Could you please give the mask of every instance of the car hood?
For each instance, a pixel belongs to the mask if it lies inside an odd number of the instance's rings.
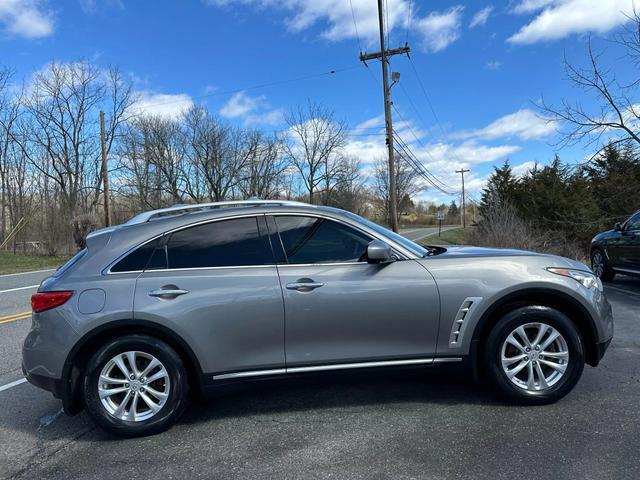
[[[589,267],[579,261],[568,258],[546,253],[541,253],[523,250],[513,249],[490,248],[467,246],[446,246],[446,252],[428,258],[436,259],[439,258],[445,259],[472,258],[488,258],[511,257],[537,257],[544,260],[546,266],[551,266],[573,268],[586,271],[590,271]]]
[[[594,238],[593,236],[592,242],[595,242],[609,238],[617,236],[618,232],[614,229],[612,229],[597,234]]]
[[[529,256],[544,255],[539,253],[529,251],[513,249],[490,248],[469,246],[447,246],[446,251],[437,257],[492,257],[515,256]]]

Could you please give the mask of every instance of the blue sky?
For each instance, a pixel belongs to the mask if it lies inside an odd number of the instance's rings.
[[[376,127],[383,125],[379,62],[370,62],[368,71],[358,60],[359,50],[378,51],[376,0],[0,0],[0,64],[14,68],[18,77],[26,79],[49,62],[88,59],[101,66],[116,65],[131,78],[141,99],[140,109],[170,117],[193,103],[203,103],[228,121],[271,131],[282,129],[282,113],[310,99],[329,106],[352,127],[347,150],[368,162],[384,154],[384,138]],[[593,99],[564,81],[562,57],[584,64],[588,34],[598,49],[606,49],[605,58],[622,78],[631,77],[633,68],[620,58],[620,51],[608,41],[628,20],[624,13],[631,11],[633,0],[515,0],[509,1],[387,0],[391,48],[408,41],[412,50],[411,60],[394,56],[391,69],[401,73],[400,84],[393,87],[396,129],[424,164],[443,181],[458,189],[459,178],[452,172],[462,166],[470,168],[468,188],[476,198],[493,166],[508,158],[519,173],[536,162],[548,163],[558,149],[556,127],[540,118],[534,104],[542,97],[556,103],[565,98],[582,101],[588,108],[596,108]],[[579,162],[594,148],[577,146],[558,151],[564,161]],[[452,198],[428,189],[420,198],[440,201]]]

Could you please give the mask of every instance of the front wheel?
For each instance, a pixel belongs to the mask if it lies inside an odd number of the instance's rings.
[[[89,361],[84,378],[84,398],[87,411],[100,426],[111,433],[127,437],[151,435],[165,430],[170,427],[183,411],[187,392],[187,375],[181,358],[170,346],[156,338],[144,335],[128,335],[111,341],[98,350]]]
[[[500,319],[491,332],[486,345],[485,358],[486,367],[493,382],[500,392],[509,399],[519,403],[532,404],[553,403],[571,391],[581,376],[584,366],[584,352],[579,332],[571,320],[559,311],[551,308],[539,306],[530,306],[514,310]]]
[[[591,257],[591,263],[593,272],[603,281],[610,281],[614,279],[615,273],[608,265],[604,254],[601,250],[597,249],[592,252]]]

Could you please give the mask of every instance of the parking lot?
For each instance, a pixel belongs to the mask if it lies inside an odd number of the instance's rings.
[[[351,376],[326,375],[319,378],[256,386],[191,405],[178,424],[164,435],[125,441],[100,431],[85,414],[67,418],[61,411],[61,404],[48,393],[20,381],[20,345],[29,328],[29,318],[0,323],[0,478],[250,478],[529,478],[640,479],[640,463],[637,459],[640,443],[640,280],[620,277],[605,287],[615,313],[616,333],[608,353],[598,368],[587,367],[576,389],[557,404],[541,407],[514,407],[501,402],[454,371],[430,369]],[[32,287],[50,272],[0,277],[0,316],[28,311]]]

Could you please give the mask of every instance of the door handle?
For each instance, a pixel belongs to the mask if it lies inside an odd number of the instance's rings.
[[[190,292],[187,290],[179,289],[159,289],[150,291],[147,295],[154,297],[172,299]]]
[[[324,283],[320,282],[309,282],[300,281],[286,284],[286,288],[290,290],[295,290],[303,292],[308,292],[320,287],[324,286]]]

